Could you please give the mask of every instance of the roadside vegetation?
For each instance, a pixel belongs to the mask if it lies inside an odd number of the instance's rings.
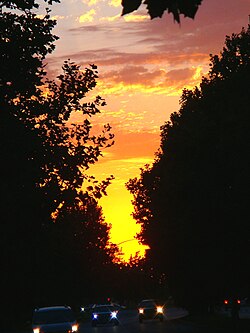
[[[4,325],[9,328],[22,324],[30,317],[34,307],[52,304],[68,304],[77,307],[94,299],[111,297],[121,303],[133,304],[146,297],[165,298],[172,296],[177,305],[182,305],[191,309],[204,308],[230,295],[249,296],[249,273],[246,266],[246,257],[249,252],[249,188],[250,136],[249,126],[250,84],[250,29],[244,29],[239,33],[226,38],[226,43],[220,55],[211,55],[211,68],[209,73],[193,91],[184,89],[180,102],[180,108],[161,128],[161,144],[152,167],[146,166],[141,171],[140,178],[131,179],[126,185],[134,197],[134,217],[142,228],[137,240],[150,247],[145,258],[135,257],[128,263],[120,264],[118,248],[110,241],[110,226],[104,218],[98,201],[105,193],[114,176],[98,182],[90,173],[92,165],[98,162],[104,151],[114,144],[114,136],[110,125],[106,123],[98,134],[90,122],[105,106],[105,102],[100,95],[89,101],[88,96],[94,92],[98,79],[98,70],[93,63],[84,69],[69,60],[62,63],[61,74],[55,78],[48,77],[45,64],[46,56],[53,52],[57,38],[52,32],[56,22],[50,18],[50,6],[59,0],[44,1],[47,7],[43,17],[36,16],[37,1],[0,0],[1,15],[0,37],[1,41],[0,78],[0,143],[1,161],[0,166],[1,258],[2,296]],[[76,124],[71,122],[71,116],[76,112],[81,113],[81,121]],[[201,1],[192,1],[196,9]]]
[[[161,143],[152,166],[142,168],[140,177],[132,179],[126,184],[128,189],[133,195],[134,217],[142,228],[137,240],[149,246],[145,261],[152,271],[152,275],[165,276],[167,285],[177,300],[185,306],[207,309],[208,305],[213,305],[228,297],[249,297],[249,285],[250,277],[245,258],[250,249],[249,218],[248,202],[250,195],[248,166],[250,162],[250,133],[249,129],[250,117],[249,109],[250,101],[250,27],[226,37],[224,48],[219,55],[211,55],[209,74],[202,78],[200,85],[192,90],[184,89],[180,101],[180,110],[172,113],[169,120],[161,128]]]

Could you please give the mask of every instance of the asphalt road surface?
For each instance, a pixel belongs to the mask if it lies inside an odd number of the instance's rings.
[[[90,322],[86,322],[81,324],[80,329],[80,333],[140,333],[138,332],[145,333],[197,333],[198,331],[196,327],[184,320],[185,316],[189,313],[183,309],[171,309],[167,312],[163,322],[161,322],[158,320],[145,320],[141,323],[139,323],[137,311],[135,310],[124,310],[119,313],[119,326],[114,326],[111,324],[99,325],[96,327],[92,327]]]
[[[211,322],[192,320],[189,319],[188,313],[185,309],[177,308],[168,308],[165,313],[164,319],[163,323],[158,320],[145,320],[141,323],[139,323],[137,310],[122,310],[119,314],[119,326],[114,326],[110,324],[103,325],[99,325],[96,327],[92,327],[90,319],[79,324],[79,333],[250,333],[250,326],[249,319],[244,319],[240,320],[240,326],[233,328],[230,321],[228,321],[229,326],[223,327],[216,322],[215,325],[211,326]],[[31,329],[23,330],[15,330],[10,333],[33,333]],[[0,331],[0,333],[7,333],[7,331]],[[223,318],[225,316],[218,316]]]

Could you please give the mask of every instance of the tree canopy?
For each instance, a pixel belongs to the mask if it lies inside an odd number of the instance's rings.
[[[63,303],[76,301],[74,286],[79,288],[76,294],[81,297],[85,283],[90,282],[89,292],[94,281],[103,283],[94,279],[91,263],[97,263],[96,269],[101,270],[112,262],[116,248],[109,240],[110,227],[104,220],[101,209],[96,200],[106,193],[106,189],[113,177],[111,176],[99,182],[87,172],[91,165],[98,161],[103,151],[114,143],[110,125],[106,124],[99,134],[92,126],[91,117],[95,116],[106,103],[99,95],[87,101],[87,94],[96,87],[98,76],[97,67],[92,64],[84,69],[69,60],[65,61],[62,67],[62,73],[55,79],[46,78],[45,57],[54,50],[54,43],[57,38],[52,32],[56,22],[50,18],[50,11],[48,7],[43,17],[38,16],[33,12],[38,6],[37,1],[0,1],[1,13],[0,38],[1,43],[0,76],[0,148],[1,156],[0,175],[1,247],[1,262],[4,268],[2,276],[5,292],[2,296],[6,308],[5,321],[12,312],[8,311],[14,303],[24,310],[28,307],[53,302]],[[78,112],[80,122],[72,123],[71,115]],[[46,0],[48,6],[53,3]]]
[[[122,4],[123,8],[122,15],[130,13],[137,10],[142,4],[146,5],[147,11],[151,19],[158,17],[162,17],[165,11],[172,14],[174,18],[174,20],[180,23],[180,16],[182,13],[185,17],[194,18],[199,6],[202,2],[202,0],[192,0],[188,1],[182,0],[128,0],[122,0]]]
[[[238,34],[227,36],[222,52],[218,55],[211,55],[210,70],[208,76],[203,78],[199,86],[191,90],[184,89],[180,102],[180,111],[172,113],[170,119],[161,128],[161,146],[156,155],[153,165],[144,167],[139,178],[131,179],[126,186],[134,196],[134,216],[141,227],[138,239],[150,247],[146,259],[154,269],[166,273],[166,283],[176,298],[187,305],[193,303],[197,305],[214,303],[229,295],[243,296],[249,293],[249,275],[244,258],[250,249],[248,197],[250,197],[249,186],[250,181],[248,167],[250,160],[250,133],[249,129],[250,117],[249,109],[250,101],[250,87],[248,82],[250,73],[250,29],[244,29]]]

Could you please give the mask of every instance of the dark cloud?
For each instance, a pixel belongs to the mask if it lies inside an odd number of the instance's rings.
[[[127,66],[120,69],[121,70],[108,71],[103,78],[107,78],[114,83],[123,83],[127,85],[136,84],[138,84],[151,85],[154,80],[162,75],[163,72],[160,70],[149,71],[146,67],[142,66]]]
[[[106,26],[94,25],[89,25],[85,24],[80,27],[68,29],[69,32],[78,33],[82,34],[84,32],[92,32],[107,31],[107,27]]]
[[[186,81],[185,76],[192,76],[192,67],[200,65],[209,66],[209,53],[218,54],[222,48],[226,35],[240,31],[243,26],[242,22],[248,23],[249,1],[243,0],[234,1],[228,0],[226,4],[216,0],[206,0],[200,8],[194,20],[184,18],[180,26],[173,22],[170,15],[165,14],[162,19],[147,20],[140,22],[126,22],[122,19],[110,24],[86,25],[68,30],[72,33],[89,36],[89,32],[96,41],[96,49],[88,49],[88,45],[83,43],[82,50],[61,56],[53,56],[47,59],[47,69],[49,73],[54,73],[56,67],[62,66],[64,59],[70,59],[85,67],[91,62],[97,65],[105,78],[109,77],[114,82],[122,82],[126,84],[132,84],[141,83],[150,84],[159,77],[164,78],[162,71],[154,68],[162,66],[166,71],[172,67],[173,71],[168,72],[167,82]],[[109,47],[98,47],[98,40],[101,36],[110,39],[116,38],[118,42]],[[141,11],[138,15],[144,13]]]
[[[182,69],[172,70],[168,72],[167,71],[166,77],[168,81],[172,82],[172,83],[181,81],[181,82],[189,80],[195,73],[196,70],[192,68],[184,68]]]
[[[103,66],[130,65],[149,65],[158,64],[175,65],[183,63],[198,63],[206,61],[208,58],[208,54],[187,52],[176,51],[174,52],[170,51],[160,52],[139,53],[125,52],[116,51],[115,49],[111,48],[102,48],[95,50],[81,51],[76,53],[68,54],[62,57],[55,58],[55,57],[48,58],[49,62],[55,62],[60,60],[69,58],[81,64],[85,64],[91,62],[93,62],[99,66]]]

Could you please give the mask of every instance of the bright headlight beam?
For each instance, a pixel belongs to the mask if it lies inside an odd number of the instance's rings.
[[[163,307],[159,306],[157,308],[157,313],[163,313]]]
[[[78,326],[79,325],[75,324],[73,325],[72,326],[72,332],[77,332],[78,330]]]
[[[117,317],[117,313],[118,312],[114,311],[112,312],[111,313],[111,318],[116,318]]]

